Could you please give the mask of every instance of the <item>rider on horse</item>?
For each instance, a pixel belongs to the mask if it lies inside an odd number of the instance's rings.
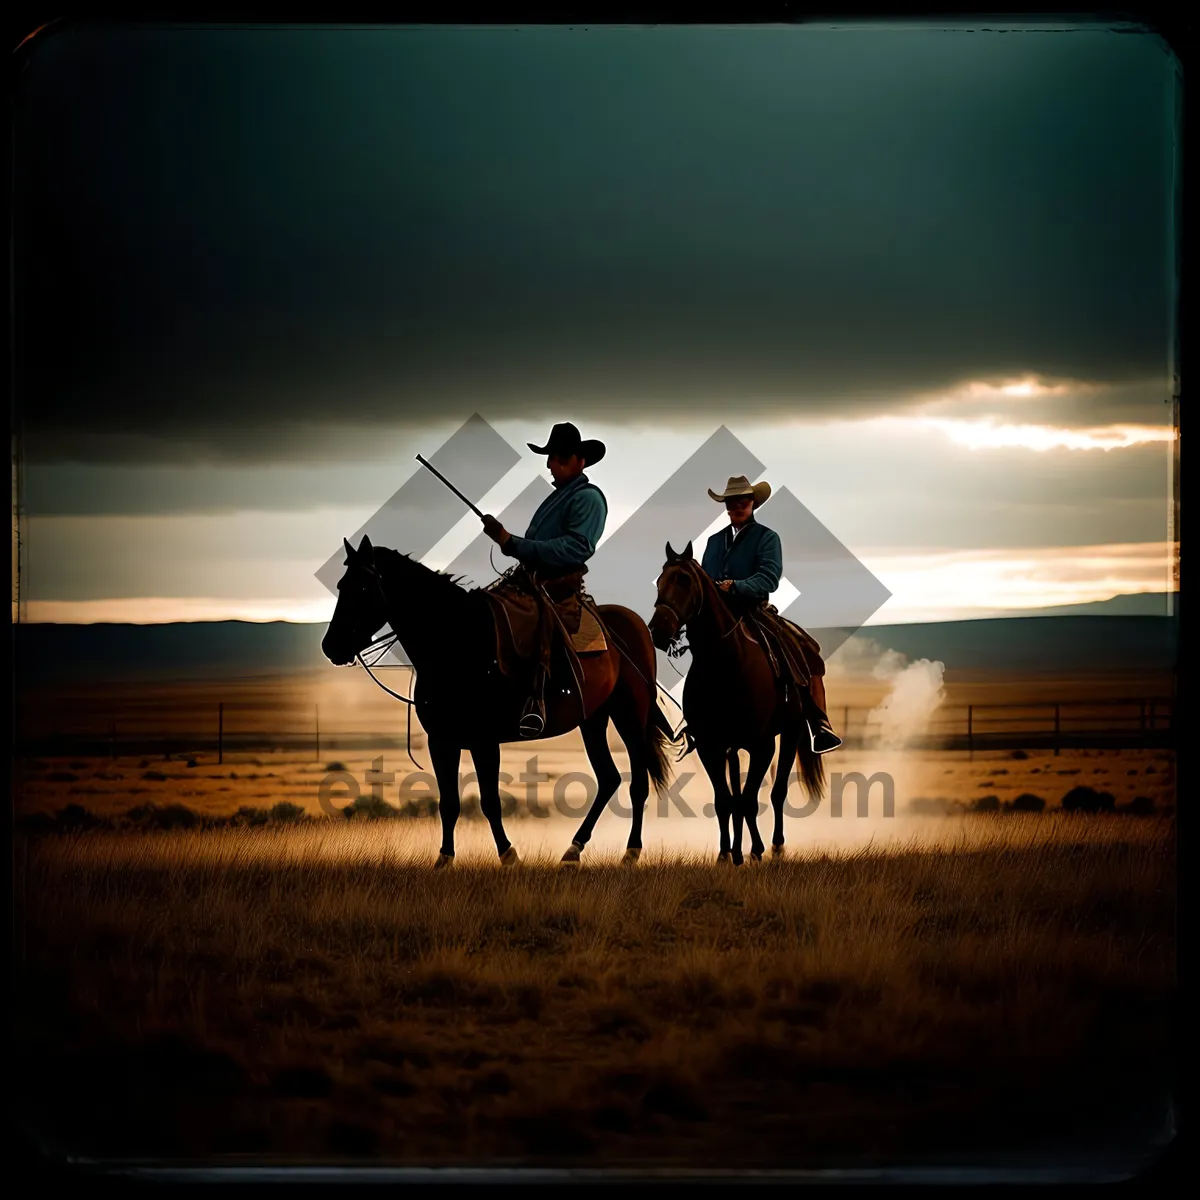
[[[769,498],[771,487],[764,481],[752,486],[745,476],[730,477],[723,492],[707,491],[712,500],[725,503],[731,524],[708,538],[701,567],[720,586],[731,606],[743,611],[762,641],[769,657],[777,659],[779,673],[799,687],[814,752],[822,755],[842,745],[825,712],[824,666],[817,643],[804,631],[778,614],[777,610],[766,602],[778,585],[782,574],[781,542],[777,533],[755,520],[754,510]]]
[[[574,423],[555,423],[545,446],[527,443],[537,454],[546,454],[555,490],[536,510],[523,537],[512,534],[490,513],[483,518],[484,532],[523,568],[523,578],[514,582],[538,598],[537,658],[532,691],[521,717],[519,730],[524,737],[538,737],[546,727],[545,686],[550,674],[556,622],[551,603],[582,593],[586,562],[594,553],[607,519],[607,502],[601,490],[584,475],[584,468],[600,461],[606,452],[603,441],[582,438]]]

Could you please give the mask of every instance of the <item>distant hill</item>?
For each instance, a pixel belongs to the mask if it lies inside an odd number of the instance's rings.
[[[1076,615],[1149,616],[1165,617],[1169,616],[1168,599],[1175,607],[1179,599],[1178,593],[1146,593],[1122,594],[1105,600],[1078,604],[1044,607],[1025,611],[1024,616],[1072,616]]]
[[[133,679],[166,680],[285,674],[311,671],[328,664],[319,646],[327,626],[307,623],[226,621],[155,624],[67,624],[33,623],[14,626],[14,656],[18,680],[41,683],[75,678],[90,681]]]
[[[330,666],[319,648],[325,625],[281,622],[259,623],[230,621],[142,625],[120,624],[62,625],[33,623],[13,626],[17,687],[73,680],[92,682],[245,677],[309,672]],[[866,627],[857,634],[913,659],[928,658],[945,662],[948,677],[994,672],[1021,672],[1031,675],[1072,676],[1119,671],[1169,672],[1175,667],[1178,642],[1178,618],[1100,615],[1032,616]],[[822,644],[833,645],[839,640],[826,631],[812,630]]]
[[[905,655],[909,660],[924,658],[944,662],[948,675],[999,672],[1068,677],[1119,672],[1167,673],[1175,668],[1178,650],[1178,620],[1152,616],[1096,616],[1037,616],[865,627],[856,634]]]

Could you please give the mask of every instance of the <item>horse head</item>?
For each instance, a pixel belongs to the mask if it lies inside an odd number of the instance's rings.
[[[685,625],[699,610],[703,601],[703,585],[697,574],[699,568],[694,557],[690,540],[683,553],[676,553],[668,542],[666,546],[666,560],[656,584],[657,594],[654,612],[648,626],[654,644],[659,650],[667,651],[677,642]]]
[[[370,643],[375,634],[388,620],[375,548],[365,534],[356,551],[347,539],[343,539],[347,557],[344,564],[347,570],[338,584],[338,598],[334,613],[322,642],[322,651],[332,664],[341,666],[353,663],[360,651]]]

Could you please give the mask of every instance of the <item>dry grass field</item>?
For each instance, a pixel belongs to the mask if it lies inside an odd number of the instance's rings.
[[[915,752],[844,750],[826,761],[831,771],[891,774],[895,813],[886,816],[878,789],[861,817],[851,788],[837,817],[828,798],[809,816],[788,815],[786,857],[740,868],[718,868],[710,789],[693,756],[677,765],[677,791],[648,807],[642,864],[618,868],[629,822],[607,811],[577,873],[557,869],[586,789],[564,778],[587,767],[574,738],[506,747],[501,766],[513,778],[508,829],[526,865],[500,870],[469,779],[454,870],[430,872],[439,837],[434,788],[395,746],[215,752],[185,745],[171,753],[23,759],[14,764],[17,824],[16,1103],[23,1127],[51,1153],[123,1160],[726,1168],[972,1162],[1147,1156],[1169,1135],[1175,950],[1175,770],[1170,752],[1146,750]],[[349,819],[320,805],[320,782],[335,768],[354,776],[365,798]],[[399,705],[368,711],[362,692],[342,691],[344,728],[403,728]],[[214,688],[154,696],[159,714],[208,713],[219,693]],[[282,720],[269,686],[244,684],[241,708],[268,729]],[[379,756],[392,778],[374,806],[365,774]],[[1069,795],[1107,798],[1108,812],[1064,812]],[[414,728],[413,753],[425,763],[422,733]]]
[[[507,872],[488,864],[434,875],[422,863],[430,821],[136,833],[87,833],[26,841],[17,862],[22,911],[16,1018],[18,1111],[50,1148],[106,1158],[392,1162],[402,1164],[562,1163],[765,1167],[966,1159],[1000,1164],[1019,1155],[1146,1152],[1165,1131],[1174,963],[1174,825],[1172,819],[1073,814],[1000,814],[936,819],[938,842],[810,855],[734,870],[686,856],[628,871],[606,865],[569,874],[535,865]]]

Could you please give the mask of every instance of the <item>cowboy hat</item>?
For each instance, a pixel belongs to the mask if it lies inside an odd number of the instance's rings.
[[[721,493],[717,493],[708,488],[708,493],[714,501],[722,502],[729,498],[741,496],[752,496],[755,509],[767,500],[771,493],[771,485],[764,481],[752,485],[745,476],[729,477],[725,490]]]
[[[606,448],[603,442],[596,439],[583,440],[578,429],[572,422],[554,424],[546,445],[538,446],[531,442],[527,444],[535,453],[568,456],[575,453],[581,455],[589,466],[600,461],[604,456]]]

